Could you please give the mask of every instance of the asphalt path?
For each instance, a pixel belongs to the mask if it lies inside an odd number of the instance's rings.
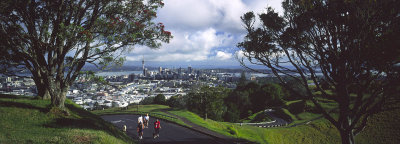
[[[270,123],[265,125],[265,126],[280,125],[285,125],[290,123],[285,120],[275,115],[273,111],[269,111],[271,112],[266,112],[269,116],[275,120],[277,120],[273,123]]]
[[[143,139],[137,141],[142,144],[154,143],[161,144],[189,144],[187,143],[194,144],[219,144],[215,138],[206,135],[189,129],[175,124],[160,120],[161,124],[160,134],[159,132],[160,137],[153,139],[154,127],[154,123],[156,119],[150,116],[150,122],[148,128],[145,128],[143,132]],[[113,124],[118,128],[122,130],[123,125],[127,125],[127,135],[133,138],[138,140],[137,125],[139,115],[106,115],[100,117]]]
[[[266,114],[270,116],[274,121],[275,119],[275,122],[267,123],[262,123],[256,124],[252,123],[250,124],[251,123],[247,124],[250,125],[260,127],[271,127],[279,125],[279,126],[283,126],[288,124],[291,123],[279,117],[274,114],[275,111],[265,111]]]

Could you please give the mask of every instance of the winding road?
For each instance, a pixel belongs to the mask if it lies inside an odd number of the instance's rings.
[[[274,114],[275,111],[271,109],[267,109],[266,111],[265,109],[265,113],[270,116],[273,120],[272,122],[268,122],[254,123],[243,123],[243,124],[255,126],[260,127],[271,127],[284,126],[290,123],[290,122],[287,121],[279,117]]]
[[[143,139],[139,140],[139,143],[142,144],[156,143],[161,144],[189,144],[187,143],[194,144],[219,144],[223,143],[214,138],[198,132],[189,129],[178,125],[161,120],[159,121],[161,122],[160,137],[153,139],[152,135],[154,131],[154,126],[155,118],[151,117],[150,118],[149,128],[145,128],[144,131]],[[113,124],[118,128],[122,130],[123,125],[127,125],[127,134],[133,138],[138,139],[137,131],[136,130],[138,115],[106,115],[100,117]]]

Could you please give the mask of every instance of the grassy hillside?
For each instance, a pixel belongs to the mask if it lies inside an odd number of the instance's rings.
[[[240,126],[236,124],[225,122],[219,122],[208,119],[206,120],[191,112],[183,110],[176,111],[169,111],[175,114],[186,118],[194,123],[209,129],[228,136],[245,139],[259,143],[323,143],[338,143],[339,141],[338,136],[339,138],[338,132],[329,125],[326,124],[325,120],[320,120],[309,125],[300,126],[291,128],[262,128],[251,126],[244,125]]]
[[[277,128],[262,128],[250,126],[240,126],[235,124],[224,122],[219,122],[211,120],[205,120],[197,115],[188,111],[182,110],[170,111],[172,113],[186,118],[192,122],[209,129],[225,135],[245,139],[259,143],[268,143],[273,144],[277,143],[281,144],[304,143],[309,144],[313,143],[318,144],[323,144],[340,143],[340,139],[338,131],[334,127],[334,126],[324,119],[319,119],[308,124],[287,128],[283,127]],[[356,137],[356,143],[367,144],[395,144],[400,143],[400,126],[397,124],[400,119],[400,110],[396,110],[392,111],[388,111],[380,113],[372,117],[368,123],[368,125],[363,132]]]
[[[273,119],[263,111],[259,111],[261,112],[258,112],[246,118],[241,120],[241,122],[246,123],[252,123],[267,122],[272,121]]]
[[[69,100],[66,101],[66,106],[69,112],[68,116],[56,109],[49,110],[48,106],[51,102],[48,100],[36,100],[28,97],[7,95],[0,95],[0,143],[69,143],[122,143],[120,144],[129,143],[135,143],[132,139],[117,129],[111,124],[103,120],[99,117],[91,113],[80,108]]]
[[[368,144],[399,144],[400,142],[400,124],[399,126],[400,118],[400,110],[398,109],[396,110],[390,110],[379,113],[374,115],[368,119],[367,127],[355,138],[357,143]]]

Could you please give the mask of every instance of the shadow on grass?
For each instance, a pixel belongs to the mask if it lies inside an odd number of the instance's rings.
[[[15,99],[35,99],[35,97],[31,97],[16,95],[2,94],[0,94],[0,98],[4,98]]]
[[[0,99],[0,107],[14,107],[19,108],[32,109],[36,109],[40,111],[40,112],[44,112],[44,113],[48,112],[48,109],[47,108],[43,108],[35,106],[28,104],[16,102],[8,101],[1,101]]]
[[[79,108],[71,104],[69,104],[65,103],[66,109],[67,107],[70,111],[71,115],[69,116],[58,117],[50,123],[44,124],[44,127],[59,128],[70,128],[85,129],[100,130],[105,132],[115,137],[126,141],[131,138],[128,137],[110,123],[103,120],[103,119],[96,115],[81,108]],[[72,116],[78,114],[79,118]]]

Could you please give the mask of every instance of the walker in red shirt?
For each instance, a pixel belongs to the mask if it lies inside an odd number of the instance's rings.
[[[155,133],[153,133],[153,138],[159,137],[159,130],[161,127],[160,122],[157,118],[156,122],[154,122],[154,127]]]

